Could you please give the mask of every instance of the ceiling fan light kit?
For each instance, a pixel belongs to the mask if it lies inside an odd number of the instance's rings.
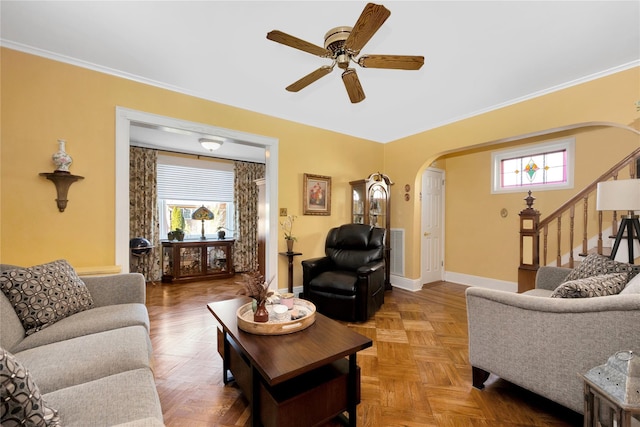
[[[362,68],[376,68],[406,70],[419,70],[424,63],[424,56],[388,55],[363,55],[357,58],[361,50],[382,25],[390,15],[390,11],[381,5],[368,3],[353,27],[343,26],[333,28],[325,34],[324,48],[305,41],[277,30],[273,30],[267,34],[267,39],[324,58],[331,58],[333,63],[329,66],[323,66],[298,80],[287,87],[286,91],[297,92],[330,73],[336,65],[343,70],[342,79],[349,97],[352,103],[358,103],[365,99],[365,94],[355,69],[348,67],[352,61]]]

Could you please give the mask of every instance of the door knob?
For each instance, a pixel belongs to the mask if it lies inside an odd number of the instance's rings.
[[[432,233],[426,232],[424,232],[424,236],[426,237],[430,235]]]

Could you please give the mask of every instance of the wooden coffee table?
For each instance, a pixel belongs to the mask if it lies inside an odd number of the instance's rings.
[[[314,324],[303,330],[287,335],[256,335],[240,330],[237,326],[236,310],[251,300],[244,297],[207,304],[208,308],[220,324],[218,331],[218,350],[223,358],[223,379],[225,384],[232,380],[228,375],[228,370],[249,401],[252,409],[252,425],[270,427],[303,426],[314,426],[338,417],[351,426],[356,427],[356,407],[360,400],[360,370],[356,362],[356,352],[372,346],[372,340],[316,312]],[[348,418],[344,417],[344,412],[348,412]]]

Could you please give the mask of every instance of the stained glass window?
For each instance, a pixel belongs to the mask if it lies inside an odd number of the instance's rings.
[[[539,155],[528,155],[523,157],[501,160],[501,187],[519,187],[538,184],[565,183],[567,179],[566,169],[567,161],[566,163],[567,154],[566,150],[561,150],[556,152],[537,154]]]
[[[518,191],[523,188],[550,189],[569,188],[573,187],[573,138],[521,149],[510,150],[493,153],[493,192]]]

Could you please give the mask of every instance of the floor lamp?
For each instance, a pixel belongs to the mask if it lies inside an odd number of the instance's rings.
[[[624,237],[625,229],[628,246],[629,263],[634,264],[634,231],[635,237],[640,243],[640,225],[639,216],[633,211],[640,211],[640,179],[629,179],[627,180],[615,180],[597,183],[597,210],[629,211],[627,215],[621,216],[622,221],[616,236],[610,259],[614,259],[621,241]]]

